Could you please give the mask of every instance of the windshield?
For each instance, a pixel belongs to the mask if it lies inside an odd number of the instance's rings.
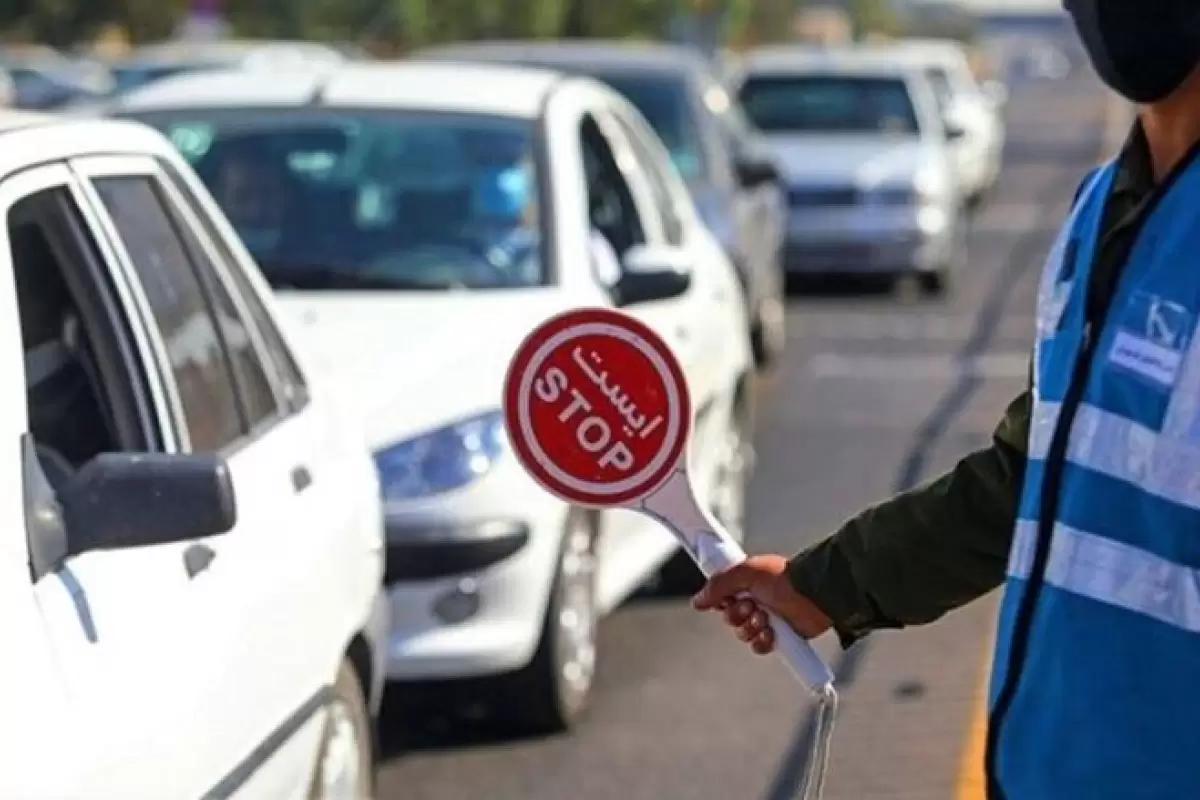
[[[682,77],[668,76],[647,76],[621,72],[605,74],[595,74],[596,78],[608,84],[627,99],[646,119],[665,146],[681,176],[688,181],[703,179],[707,174],[707,166],[703,155],[697,123],[689,99],[686,82]]]
[[[490,116],[427,112],[271,111],[189,111],[131,115],[164,131],[205,182],[274,287],[305,289],[431,289],[525,287],[543,284],[541,217],[539,213],[532,121]]]
[[[878,77],[795,75],[759,75],[749,77],[742,86],[739,95],[747,115],[757,128],[767,133],[869,133],[915,135],[919,133],[918,119],[905,82],[901,78]]]

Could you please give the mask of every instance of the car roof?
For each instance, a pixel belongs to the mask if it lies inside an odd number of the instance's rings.
[[[969,68],[969,54],[962,47],[942,42],[910,42],[902,40],[894,43],[882,43],[864,48],[864,54],[874,53],[880,57],[896,59],[921,66],[943,66]]]
[[[107,110],[112,113],[199,108],[277,107],[416,108],[454,113],[477,113],[524,118],[537,118],[550,91],[563,78],[559,73],[523,67],[502,67],[402,61],[398,62],[345,63],[333,66],[223,70],[174,76],[133,90],[118,98]]]
[[[758,48],[746,54],[739,65],[738,72],[743,75],[764,72],[775,72],[804,74],[819,73],[906,78],[914,74],[914,64],[910,59],[892,57],[883,49],[856,47],[830,47],[794,45]]]
[[[586,73],[593,70],[647,73],[670,73],[681,74],[712,69],[712,65],[694,49],[676,44],[612,40],[562,41],[528,40],[491,40],[478,42],[466,42],[430,47],[416,51],[412,57],[421,60],[450,60],[464,62],[510,63],[541,65],[565,72]]]
[[[95,155],[149,155],[177,162],[176,150],[166,138],[149,126],[133,121],[75,118],[62,115],[0,110],[0,179],[35,165]]]

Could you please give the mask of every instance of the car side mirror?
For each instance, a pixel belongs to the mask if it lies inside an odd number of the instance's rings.
[[[59,491],[57,497],[67,538],[69,556],[97,550],[108,550],[179,542],[225,533],[235,527],[237,516],[234,490],[227,463],[218,456],[136,453],[109,453],[96,456],[69,479]]]
[[[780,173],[773,160],[768,158],[748,156],[741,156],[735,160],[734,166],[738,181],[744,188],[754,188],[763,184],[778,182],[780,178]]]
[[[673,299],[686,293],[692,282],[692,267],[684,251],[673,247],[649,245],[634,245],[626,253],[622,261],[622,275],[613,287],[614,300],[619,308],[651,302]]]

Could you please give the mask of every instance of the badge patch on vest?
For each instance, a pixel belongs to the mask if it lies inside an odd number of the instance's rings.
[[[1109,364],[1160,389],[1168,390],[1173,387],[1179,376],[1195,322],[1194,314],[1183,306],[1149,293],[1137,293],[1128,302],[1117,320],[1118,325],[1108,357]]]

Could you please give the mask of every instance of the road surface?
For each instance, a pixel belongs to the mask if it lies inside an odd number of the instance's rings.
[[[862,506],[952,464],[956,457],[985,443],[1002,409],[1024,383],[1032,332],[1034,286],[1045,252],[1083,171],[1118,143],[1124,120],[1119,106],[1088,76],[1016,87],[1009,106],[1009,157],[1000,186],[974,221],[969,257],[949,298],[931,301],[895,294],[800,294],[790,306],[790,348],[764,399],[750,518],[749,549],[791,553],[821,537]],[[430,717],[402,737],[394,718],[386,720],[379,800],[784,800],[794,795],[806,761],[810,711],[785,667],[747,654],[712,618],[691,612],[683,599],[634,599],[602,627],[599,683],[592,715],[573,736],[529,741],[504,740],[462,723],[447,727]],[[837,663],[844,696],[826,795],[827,800],[968,800],[981,797],[977,777],[979,730],[978,705],[996,603],[994,595],[927,628],[880,634],[845,656],[827,636],[820,649]]]

